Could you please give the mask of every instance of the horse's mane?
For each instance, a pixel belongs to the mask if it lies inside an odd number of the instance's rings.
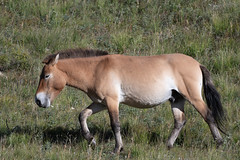
[[[49,55],[46,57],[45,58],[42,62],[47,64],[48,63],[54,58],[55,58],[58,53],[59,55],[59,59],[64,59],[77,58],[92,57],[99,56],[108,55],[108,52],[106,51],[97,50],[87,49],[83,49],[79,48],[77,49],[71,49],[59,51],[57,53]]]

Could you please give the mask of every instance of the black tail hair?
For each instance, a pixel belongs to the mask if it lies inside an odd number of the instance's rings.
[[[226,123],[225,123],[227,119],[226,118],[225,113],[224,115],[224,110],[221,103],[220,99],[220,95],[217,91],[211,80],[210,73],[206,67],[202,65],[200,65],[201,70],[203,75],[203,85],[205,97],[207,104],[212,113],[212,115],[218,128],[222,133],[226,134]]]

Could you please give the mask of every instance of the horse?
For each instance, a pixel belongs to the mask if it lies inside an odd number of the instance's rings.
[[[191,57],[180,53],[170,54],[165,54],[150,56],[131,56],[115,54],[108,54],[108,52],[99,50],[83,49],[70,49],[57,52],[46,57],[42,62],[44,63],[35,97],[35,101],[38,106],[45,108],[49,107],[58,94],[62,91],[65,86],[70,86],[79,89],[88,95],[92,102],[88,107],[80,112],[79,116],[79,120],[83,137],[87,140],[90,146],[94,147],[96,142],[93,136],[90,132],[87,123],[87,118],[92,115],[104,110],[107,110],[109,114],[111,127],[115,138],[115,144],[114,153],[119,153],[123,148],[123,144],[120,131],[119,112],[119,103],[138,108],[151,108],[167,101],[170,101],[172,111],[174,119],[174,126],[167,142],[167,147],[170,149],[173,145],[186,121],[184,110],[184,106],[186,99],[197,110],[208,125],[215,141],[218,147],[223,143],[223,139],[219,131],[225,134],[225,129],[224,125],[226,121],[224,110],[221,103],[220,96],[210,77],[210,73],[207,68]],[[203,88],[206,102],[203,100],[202,93]]]

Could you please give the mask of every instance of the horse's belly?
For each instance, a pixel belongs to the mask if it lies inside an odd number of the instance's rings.
[[[134,107],[141,108],[146,108],[153,107],[162,103],[168,100],[172,95],[172,89],[174,88],[165,87],[167,86],[160,88],[159,86],[154,88],[149,89],[141,88],[125,90],[123,92],[121,95],[120,102]]]

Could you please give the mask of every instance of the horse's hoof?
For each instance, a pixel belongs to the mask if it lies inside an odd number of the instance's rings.
[[[123,147],[119,147],[121,148],[115,148],[113,152],[111,153],[114,154],[121,154],[119,153],[123,151]]]
[[[167,149],[169,150],[173,148],[173,145],[171,144],[167,144]]]
[[[89,143],[89,147],[92,147],[90,148],[95,149],[96,145],[96,142],[94,138],[92,138],[92,139]]]
[[[223,144],[223,140],[221,139],[217,140],[216,141],[217,145],[215,146],[218,148]]]

